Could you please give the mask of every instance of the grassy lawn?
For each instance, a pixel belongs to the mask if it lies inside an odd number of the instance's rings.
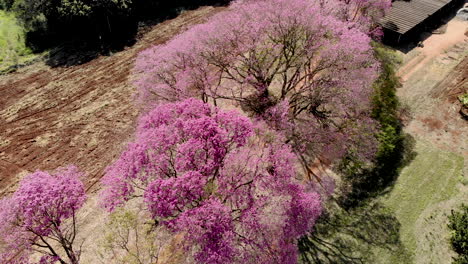
[[[4,71],[9,67],[18,64],[24,63],[35,58],[30,49],[26,47],[25,42],[25,35],[24,30],[18,23],[14,15],[10,13],[0,10],[0,72]]]
[[[408,166],[403,169],[393,189],[382,199],[382,203],[394,211],[394,214],[401,224],[400,231],[400,238],[402,243],[409,255],[392,254],[389,256],[384,253],[379,263],[450,263],[451,255],[446,238],[448,231],[446,227],[446,214],[466,197],[465,192],[460,192],[464,162],[463,157],[453,153],[442,151],[423,141],[418,141],[416,147],[417,156]]]

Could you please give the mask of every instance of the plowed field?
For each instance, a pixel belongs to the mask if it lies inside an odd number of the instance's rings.
[[[140,51],[153,45],[163,43],[191,25],[202,22],[211,15],[217,12],[222,8],[203,7],[196,10],[186,12],[177,17],[154,26],[131,47],[110,56],[102,56],[84,64],[70,67],[50,67],[41,62],[0,77],[0,197],[10,191],[24,174],[38,170],[50,170],[70,164],[75,164],[88,175],[87,186],[91,187],[102,177],[105,167],[117,156],[124,145],[130,138],[133,132],[134,123],[139,111],[133,100],[135,88],[131,83],[131,74],[136,56]]]

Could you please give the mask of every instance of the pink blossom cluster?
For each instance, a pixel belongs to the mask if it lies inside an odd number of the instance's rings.
[[[170,104],[155,108],[147,114],[140,118],[135,141],[130,143],[117,162],[112,165],[103,179],[103,183],[108,186],[113,186],[104,193],[104,203],[107,209],[111,209],[129,199],[139,187],[137,184],[131,184],[133,180],[137,180],[146,187],[151,181],[156,180],[155,176],[162,175],[166,178],[188,176],[196,172],[206,175],[219,171],[221,162],[229,151],[245,144],[248,137],[252,132],[251,124],[248,118],[240,116],[234,112],[226,112],[211,109],[209,105],[193,98],[176,104]],[[179,183],[182,187],[185,183]]]
[[[321,200],[319,195],[296,180],[297,160],[290,147],[283,143],[284,138],[261,122],[255,124],[236,111],[224,111],[196,99],[188,99],[181,102],[162,104],[140,118],[139,124],[135,138],[120,157],[109,169],[103,180],[105,187],[103,192],[104,206],[111,210],[133,197],[142,196],[153,218],[173,231],[184,233],[188,241],[188,249],[198,263],[236,263],[256,261],[260,263],[297,263],[296,239],[310,231],[321,212]]]
[[[329,14],[329,10],[314,1],[304,0],[257,0],[255,1],[238,1],[233,3],[229,10],[216,15],[203,24],[197,25],[168,42],[143,51],[138,58],[136,68],[140,76],[136,83],[140,90],[140,99],[171,101],[199,95],[204,93],[214,98],[230,97],[239,99],[251,93],[267,90],[274,80],[282,82],[281,96],[302,91],[293,91],[294,86],[309,89],[298,81],[311,82],[307,77],[315,77],[314,83],[321,85],[331,82],[337,82],[332,86],[355,86],[357,90],[375,77],[376,62],[372,57],[368,36],[347,22]],[[302,75],[305,70],[317,71],[306,76]],[[302,74],[296,74],[295,70]]]
[[[325,13],[330,14],[343,21],[347,22],[350,28],[356,28],[374,38],[378,39],[382,36],[382,32],[378,22],[385,14],[391,6],[392,0],[317,0]]]
[[[379,65],[373,54],[368,30],[378,13],[386,8],[388,0],[356,1],[265,0],[247,1],[235,1],[228,10],[212,17],[206,23],[195,26],[168,42],[143,51],[138,57],[136,67],[140,100],[150,105],[181,100],[192,97],[216,103],[220,100],[229,100],[234,104],[247,105],[260,117],[286,136],[297,153],[306,153],[307,162],[319,158],[335,161],[347,153],[364,162],[371,161],[375,154],[377,124],[370,119],[372,84],[378,75]]]
[[[20,182],[20,186],[12,196],[0,199],[0,239],[4,249],[0,255],[0,263],[29,263],[29,256],[33,249],[43,249],[50,250],[54,248],[46,241],[51,238],[62,239],[61,243],[73,242],[67,236],[68,232],[63,224],[68,219],[73,218],[73,225],[77,210],[83,205],[86,198],[84,187],[80,179],[83,175],[73,166],[59,169],[52,174],[40,171],[28,175]],[[39,263],[54,263],[61,258],[55,253],[51,251],[42,257]],[[73,254],[78,252],[69,252]]]

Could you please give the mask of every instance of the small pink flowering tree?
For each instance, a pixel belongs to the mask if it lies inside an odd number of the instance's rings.
[[[364,161],[372,160],[376,150],[375,124],[370,117],[370,107],[371,86],[377,75],[379,66],[373,55],[369,36],[355,25],[356,21],[348,21],[329,14],[329,10],[316,1],[306,0],[260,0],[234,2],[228,11],[218,14],[205,23],[197,25],[163,45],[159,45],[142,52],[137,60],[138,79],[136,83],[139,88],[140,99],[151,104],[163,101],[175,101],[191,97],[214,102],[225,101],[242,106],[246,110],[264,119],[284,134],[296,153],[300,153],[305,168],[316,158],[325,157],[329,160],[336,160],[345,154],[351,154]]]
[[[27,176],[21,181],[18,190],[10,197],[0,199],[0,232],[0,263],[16,264],[23,263],[29,263],[29,255],[36,251],[42,255],[39,264],[54,263],[58,262],[62,264],[79,264],[80,250],[75,248],[74,244],[77,232],[76,219],[76,213],[83,204],[86,198],[83,184],[79,179],[83,175],[73,166],[57,170],[52,175],[46,172],[38,171]]]
[[[188,242],[187,249],[198,263],[295,263],[297,259],[296,240],[312,228],[321,211],[320,196],[297,180],[296,167],[297,160],[288,146],[283,143],[280,135],[260,124],[255,125],[247,118],[234,111],[223,111],[195,99],[188,99],[178,103],[163,104],[155,108],[140,119],[135,140],[128,145],[127,149],[109,169],[103,180],[105,187],[103,194],[104,206],[111,210],[133,197],[142,197],[155,221],[175,232],[183,233]]]

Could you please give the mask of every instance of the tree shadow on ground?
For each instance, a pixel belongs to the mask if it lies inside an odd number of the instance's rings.
[[[310,234],[300,239],[298,243],[302,263],[337,264],[343,263],[352,264],[375,263],[376,250],[383,250],[392,255],[397,255],[409,259],[410,256],[402,244],[399,237],[400,224],[391,211],[380,203],[376,202],[347,211],[338,206],[321,217]]]
[[[341,206],[346,209],[359,206],[369,200],[390,192],[393,188],[394,184],[403,168],[409,164],[415,158],[417,154],[414,150],[416,141],[411,135],[404,133],[397,143],[393,151],[387,155],[383,155],[377,158],[376,163],[375,161],[376,166],[370,169],[365,169],[347,177],[348,184],[342,186],[340,191],[341,195],[338,200]]]
[[[98,49],[94,47],[88,47],[78,44],[63,44],[52,49],[49,53],[46,59],[46,64],[51,67],[67,67],[84,64],[96,58],[100,55],[103,55],[104,53]]]

